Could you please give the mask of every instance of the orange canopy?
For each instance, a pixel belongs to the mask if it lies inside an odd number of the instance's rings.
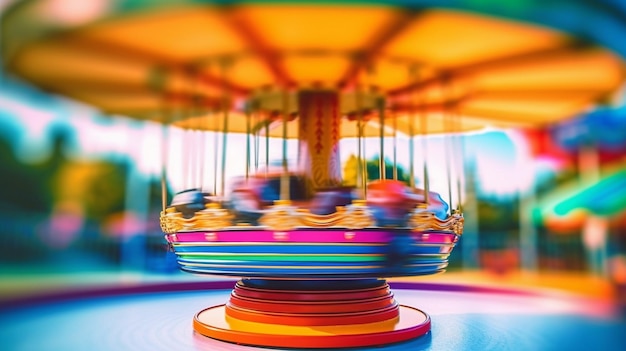
[[[570,117],[610,97],[624,82],[624,62],[610,51],[575,39],[565,33],[534,25],[470,13],[440,9],[409,10],[395,6],[342,4],[255,4],[249,2],[227,6],[201,4],[142,5],[131,11],[112,11],[104,1],[87,1],[82,11],[57,6],[60,0],[39,0],[15,6],[3,20],[4,63],[9,71],[52,92],[63,94],[98,107],[105,112],[171,123],[173,116],[189,116],[188,111],[214,110],[224,106],[235,108],[240,100],[267,95],[267,91],[314,89],[338,90],[346,96],[359,92],[380,96],[386,100],[387,117],[398,116],[398,128],[409,134],[410,117],[425,116],[434,122],[413,133],[476,129],[486,125],[500,126],[543,125]],[[454,127],[444,127],[444,116],[457,116],[462,122]]]

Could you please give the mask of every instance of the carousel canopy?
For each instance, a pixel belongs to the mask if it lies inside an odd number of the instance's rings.
[[[407,134],[472,130],[484,125],[507,126],[545,125],[571,117],[600,101],[607,101],[624,81],[624,63],[615,52],[626,55],[626,45],[613,36],[626,33],[625,23],[617,21],[626,9],[618,8],[611,12],[585,1],[567,4],[557,1],[542,9],[532,7],[533,1],[516,1],[517,7],[503,4],[495,10],[478,1],[449,1],[446,8],[433,7],[436,2],[427,1],[356,4],[352,2],[325,3],[295,2],[113,1],[36,0],[16,3],[3,15],[1,41],[5,69],[51,92],[62,94],[95,106],[108,113],[168,122],[195,111],[199,114],[225,107],[235,109],[244,100],[271,104],[268,97],[282,91],[294,92],[313,89],[337,90],[346,96],[360,94],[384,98],[386,116],[399,118],[397,127]],[[605,16],[614,34],[591,29],[590,22],[576,24],[563,20],[565,14]],[[409,121],[426,115],[432,123],[421,125]],[[372,108],[366,101],[361,104],[352,103],[352,110]],[[446,116],[454,116],[458,123],[445,126]],[[233,129],[246,130],[245,126],[229,123]],[[554,13],[556,8],[566,12],[560,16]],[[548,25],[528,24],[528,20]]]

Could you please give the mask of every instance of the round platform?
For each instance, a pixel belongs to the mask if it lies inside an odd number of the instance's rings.
[[[79,291],[65,291],[55,294],[47,293],[35,299],[27,298],[0,303],[0,344],[3,350],[54,350],[75,351],[79,350],[102,351],[116,350],[151,351],[252,351],[269,349],[228,343],[209,338],[194,332],[190,317],[207,306],[223,304],[228,299],[235,281],[204,281],[145,285],[137,287],[120,286]],[[622,347],[626,322],[615,315],[615,307],[605,302],[540,291],[519,291],[489,289],[473,286],[407,282],[391,282],[391,287],[397,300],[406,306],[418,306],[427,310],[431,317],[432,330],[424,336],[406,341],[383,346],[359,347],[359,351],[455,350],[616,350]]]
[[[398,320],[369,323],[357,323],[346,325],[314,326],[300,326],[262,323],[247,321],[226,316],[225,305],[208,308],[198,313],[194,319],[194,330],[206,336],[221,340],[240,344],[258,346],[299,348],[322,348],[355,347],[382,345],[404,341],[419,337],[430,331],[430,319],[427,314],[417,309],[406,306],[399,306],[399,315]]]
[[[290,281],[253,279],[245,279],[238,282],[232,292],[228,303],[208,308],[195,315],[193,323],[194,330],[203,335],[220,340],[241,344],[270,347],[330,348],[356,347],[382,345],[404,341],[421,336],[430,331],[430,317],[425,313],[413,307],[401,306],[396,302],[388,285],[384,280],[368,279],[346,281]]]

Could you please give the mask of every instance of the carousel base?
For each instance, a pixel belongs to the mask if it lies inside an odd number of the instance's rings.
[[[374,346],[402,342],[422,336],[430,331],[430,318],[426,313],[411,307],[399,305],[395,300],[385,280],[368,279],[341,281],[322,280],[318,281],[293,281],[256,279],[239,281],[231,294],[230,300],[224,305],[213,306],[197,313],[193,322],[194,330],[202,335],[223,341],[240,344],[267,347],[308,348],[336,348]]]

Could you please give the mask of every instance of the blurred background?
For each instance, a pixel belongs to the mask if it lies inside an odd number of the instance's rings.
[[[168,199],[186,187],[184,176],[178,173],[185,144],[191,136],[180,129],[108,112],[55,93],[2,70],[0,93],[0,250],[0,299],[82,287],[159,281],[213,279],[181,273],[158,225],[162,205],[161,170],[165,164],[168,170]],[[555,289],[618,301],[626,307],[626,92],[622,75],[619,90],[560,121],[529,127],[491,126],[458,136],[462,151],[462,171],[453,176],[462,179],[465,232],[451,258],[447,274],[416,279],[428,281]],[[433,191],[446,192],[446,138],[440,135],[426,136]],[[88,19],[95,9],[70,0],[73,11],[63,12],[51,6],[49,16],[72,15],[66,21]],[[341,140],[341,160],[345,179],[349,174],[356,150],[354,137]],[[503,10],[491,1],[458,2],[482,10],[494,6],[494,11],[528,11],[529,2],[519,1]],[[604,18],[595,16],[587,27],[595,27],[610,45],[612,33]],[[365,156],[374,168],[378,163],[377,138],[367,143]],[[228,162],[226,178],[244,175],[243,163]],[[280,160],[281,139],[272,138],[269,149],[271,160]],[[398,157],[401,172],[408,171],[409,153],[400,151]],[[241,148],[230,147],[227,160],[241,159]],[[228,138],[233,145],[244,145],[244,135],[231,134]],[[397,138],[398,150],[407,150],[408,138]],[[2,14],[17,2],[0,1]],[[222,139],[220,133],[206,132],[206,140]],[[206,184],[213,184],[219,175],[206,173]],[[291,159],[297,153],[294,140],[288,146]],[[420,165],[424,158],[419,152],[414,162]]]

